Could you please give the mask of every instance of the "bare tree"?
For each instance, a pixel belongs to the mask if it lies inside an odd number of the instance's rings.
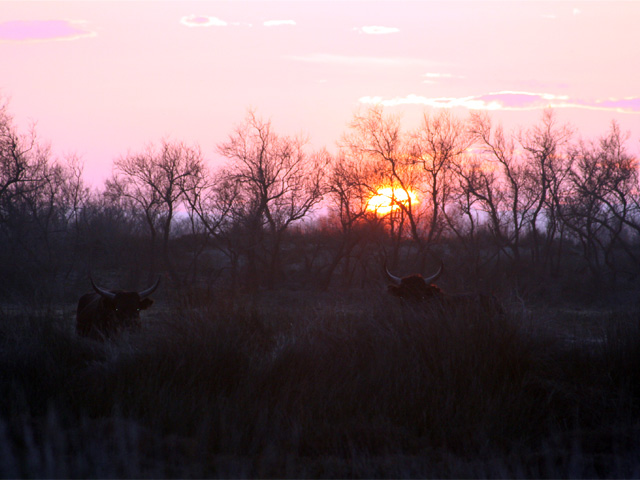
[[[556,204],[553,200],[564,188],[563,184],[568,168],[568,164],[564,150],[574,132],[567,126],[557,126],[554,113],[550,108],[543,112],[541,123],[520,135],[519,141],[526,154],[524,159],[527,163],[528,167],[525,171],[530,178],[525,184],[527,197],[534,200],[530,214],[527,218],[533,243],[531,251],[533,262],[541,262],[543,266],[548,264],[551,259],[552,247],[558,233],[562,233],[556,209]],[[545,241],[543,246],[540,232],[543,227],[546,232]]]
[[[440,212],[444,210],[448,202],[453,184],[452,176],[454,164],[458,158],[464,154],[472,143],[472,138],[467,132],[465,123],[454,117],[448,111],[444,110],[432,117],[424,113],[421,125],[412,135],[411,152],[413,161],[422,168],[425,176],[422,186],[425,196],[430,202],[430,218],[425,237],[426,243],[431,243],[442,228],[439,219]]]
[[[383,209],[382,214],[389,227],[389,231],[394,244],[391,263],[396,264],[400,243],[404,237],[409,236],[417,246],[420,257],[426,245],[421,228],[421,222],[424,214],[414,196],[421,184],[423,171],[420,165],[415,162],[410,150],[409,137],[402,132],[399,117],[386,115],[381,106],[375,106],[362,113],[356,113],[350,125],[350,130],[342,137],[341,148],[344,156],[350,161],[364,165],[365,173],[359,180],[370,198],[379,195],[382,188],[390,190],[386,203],[392,207]]]
[[[47,146],[43,147],[38,141],[33,126],[27,134],[20,134],[14,124],[13,120],[8,111],[7,104],[3,102],[0,106],[0,221],[6,221],[15,205],[14,201],[22,196],[38,190],[46,177],[50,150]]]
[[[471,132],[484,157],[494,165],[499,174],[498,178],[494,178],[491,198],[494,203],[491,209],[491,219],[495,237],[501,250],[517,264],[520,262],[522,237],[525,230],[531,223],[531,217],[539,201],[540,193],[535,182],[530,165],[519,155],[515,139],[504,132],[501,126],[494,127],[489,116],[485,113],[472,112],[471,117]],[[489,199],[489,192],[485,192],[485,199]]]
[[[328,223],[331,230],[331,237],[338,241],[330,247],[331,260],[324,274],[323,288],[327,288],[338,266],[342,265],[342,277],[346,285],[350,285],[351,278],[350,271],[351,256],[358,245],[367,240],[372,229],[382,222],[382,218],[369,210],[369,202],[372,193],[369,185],[375,183],[366,179],[372,174],[367,165],[354,159],[339,155],[334,158],[331,166],[328,180],[329,188],[326,205],[329,211]]]
[[[106,184],[106,192],[108,196],[128,203],[139,211],[145,220],[151,239],[152,249],[155,249],[156,240],[160,235],[162,256],[165,266],[175,282],[179,283],[169,249],[169,241],[176,212],[183,199],[185,183],[192,177],[199,177],[203,168],[203,160],[199,147],[190,147],[181,142],[174,142],[163,140],[159,148],[149,145],[142,153],[130,154],[115,161],[115,174]],[[155,269],[153,252],[151,272]]]
[[[325,168],[328,163],[328,156],[325,151],[311,156],[304,151],[305,139],[275,134],[270,121],[261,120],[250,110],[243,123],[236,128],[227,141],[219,145],[218,151],[228,159],[227,178],[236,185],[237,196],[232,210],[237,220],[236,225],[242,229],[247,240],[244,248],[248,261],[248,288],[255,288],[258,277],[258,262],[263,256],[258,252],[262,248],[267,259],[266,272],[266,281],[272,284],[280,274],[280,256],[285,233],[292,224],[306,217],[321,200],[326,190],[325,177]]]
[[[560,206],[560,213],[565,224],[576,236],[582,246],[583,254],[594,277],[601,277],[603,264],[607,264],[611,272],[615,273],[614,250],[618,246],[636,266],[640,261],[634,247],[640,233],[637,206],[634,200],[639,184],[636,160],[625,151],[624,143],[628,137],[621,133],[618,125],[614,122],[608,135],[595,142],[581,142],[570,150],[571,168],[568,177],[570,184],[570,195]]]
[[[3,103],[0,107],[0,249],[9,261],[0,263],[9,267],[2,272],[5,279],[14,278],[9,283],[29,285],[43,285],[50,290],[60,286],[59,276],[63,268],[69,273],[76,258],[78,242],[77,216],[83,207],[88,195],[82,180],[82,169],[78,160],[72,156],[64,162],[54,159],[50,145],[39,140],[32,126],[25,135],[19,132],[7,110],[7,106]],[[41,294],[50,295],[52,291],[43,292],[33,291],[35,295]]]
[[[72,156],[65,162],[57,162],[51,159],[48,149],[42,152],[45,163],[41,171],[42,176],[36,189],[30,189],[20,195],[19,202],[22,207],[22,220],[30,222],[32,230],[31,237],[37,239],[37,245],[34,249],[34,256],[41,258],[44,265],[53,272],[57,272],[64,263],[68,263],[67,270],[71,268],[74,258],[74,246],[77,246],[77,215],[84,206],[88,196],[88,192],[82,180],[82,170],[77,158]]]
[[[484,262],[497,256],[509,242],[507,235],[508,227],[504,212],[506,202],[504,189],[502,188],[500,171],[494,162],[479,154],[471,154],[457,159],[454,165],[455,174],[451,180],[452,193],[448,208],[444,212],[449,227],[465,250],[468,265],[473,267],[471,278],[478,278]],[[492,240],[488,245],[482,245],[488,235]]]
[[[238,184],[232,180],[224,169],[213,171],[203,168],[199,175],[189,177],[182,185],[183,192],[192,233],[203,238],[196,251],[192,253],[192,276],[194,280],[197,274],[198,258],[208,245],[212,245],[227,256],[231,264],[232,280],[231,291],[237,291],[237,280],[238,257],[235,242],[230,233],[233,226],[233,209],[236,204],[241,203]]]

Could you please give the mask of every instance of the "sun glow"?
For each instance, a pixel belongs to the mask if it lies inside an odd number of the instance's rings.
[[[382,187],[377,190],[375,195],[367,202],[367,211],[374,212],[382,217],[400,208],[401,204],[406,206],[418,203],[418,199],[416,193],[411,190],[405,190],[399,187]]]

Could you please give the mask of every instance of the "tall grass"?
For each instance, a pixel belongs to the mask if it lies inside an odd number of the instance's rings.
[[[4,477],[562,477],[628,477],[640,474],[639,388],[640,334],[636,314],[601,314],[599,342],[562,338],[549,329],[535,328],[547,320],[532,314],[487,315],[473,310],[449,312],[402,304],[388,298],[342,299],[318,297],[293,300],[284,296],[231,306],[161,312],[141,331],[104,344],[76,337],[69,318],[32,314],[4,315],[0,327],[0,475]]]

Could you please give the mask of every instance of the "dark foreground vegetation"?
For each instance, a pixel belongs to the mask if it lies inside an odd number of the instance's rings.
[[[376,108],[354,116],[336,154],[306,152],[303,139],[279,135],[252,111],[217,150],[228,162],[214,169],[197,147],[170,139],[115,160],[113,176],[100,189],[86,185],[78,158],[58,159],[33,131],[19,132],[4,103],[0,102],[0,477],[639,477],[640,437],[640,177],[636,158],[626,148],[627,137],[616,124],[596,142],[579,139],[548,110],[531,129],[507,134],[482,113],[461,121],[445,112],[424,116],[421,126],[407,133],[397,119]],[[90,291],[90,275],[104,288],[138,290],[162,279],[152,307],[142,313],[144,328],[101,343],[75,333],[75,309],[81,295]],[[447,292],[492,294],[506,306],[504,315],[456,307],[445,311],[388,297],[382,274],[385,264],[397,275],[432,272],[442,261],[445,267],[437,285]]]
[[[113,342],[103,343],[78,337],[73,330],[73,312],[3,311],[0,329],[0,475],[4,477],[627,477],[640,476],[640,312],[519,311],[491,318],[474,312],[452,314],[404,305],[376,294],[356,293],[352,296],[280,294],[248,298],[236,305],[209,304],[192,310],[162,309],[151,315],[141,332],[128,334]]]

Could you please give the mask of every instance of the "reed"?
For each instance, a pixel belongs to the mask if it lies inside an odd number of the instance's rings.
[[[638,389],[639,329],[635,313],[604,314],[594,320],[602,333],[598,341],[563,338],[548,327],[546,312],[492,316],[471,311],[442,312],[377,298],[364,301],[330,299],[322,297],[283,307],[281,302],[255,302],[201,310],[163,311],[141,331],[104,344],[77,337],[65,318],[26,312],[8,315],[0,323],[0,477],[313,477],[631,477],[640,474]]]

